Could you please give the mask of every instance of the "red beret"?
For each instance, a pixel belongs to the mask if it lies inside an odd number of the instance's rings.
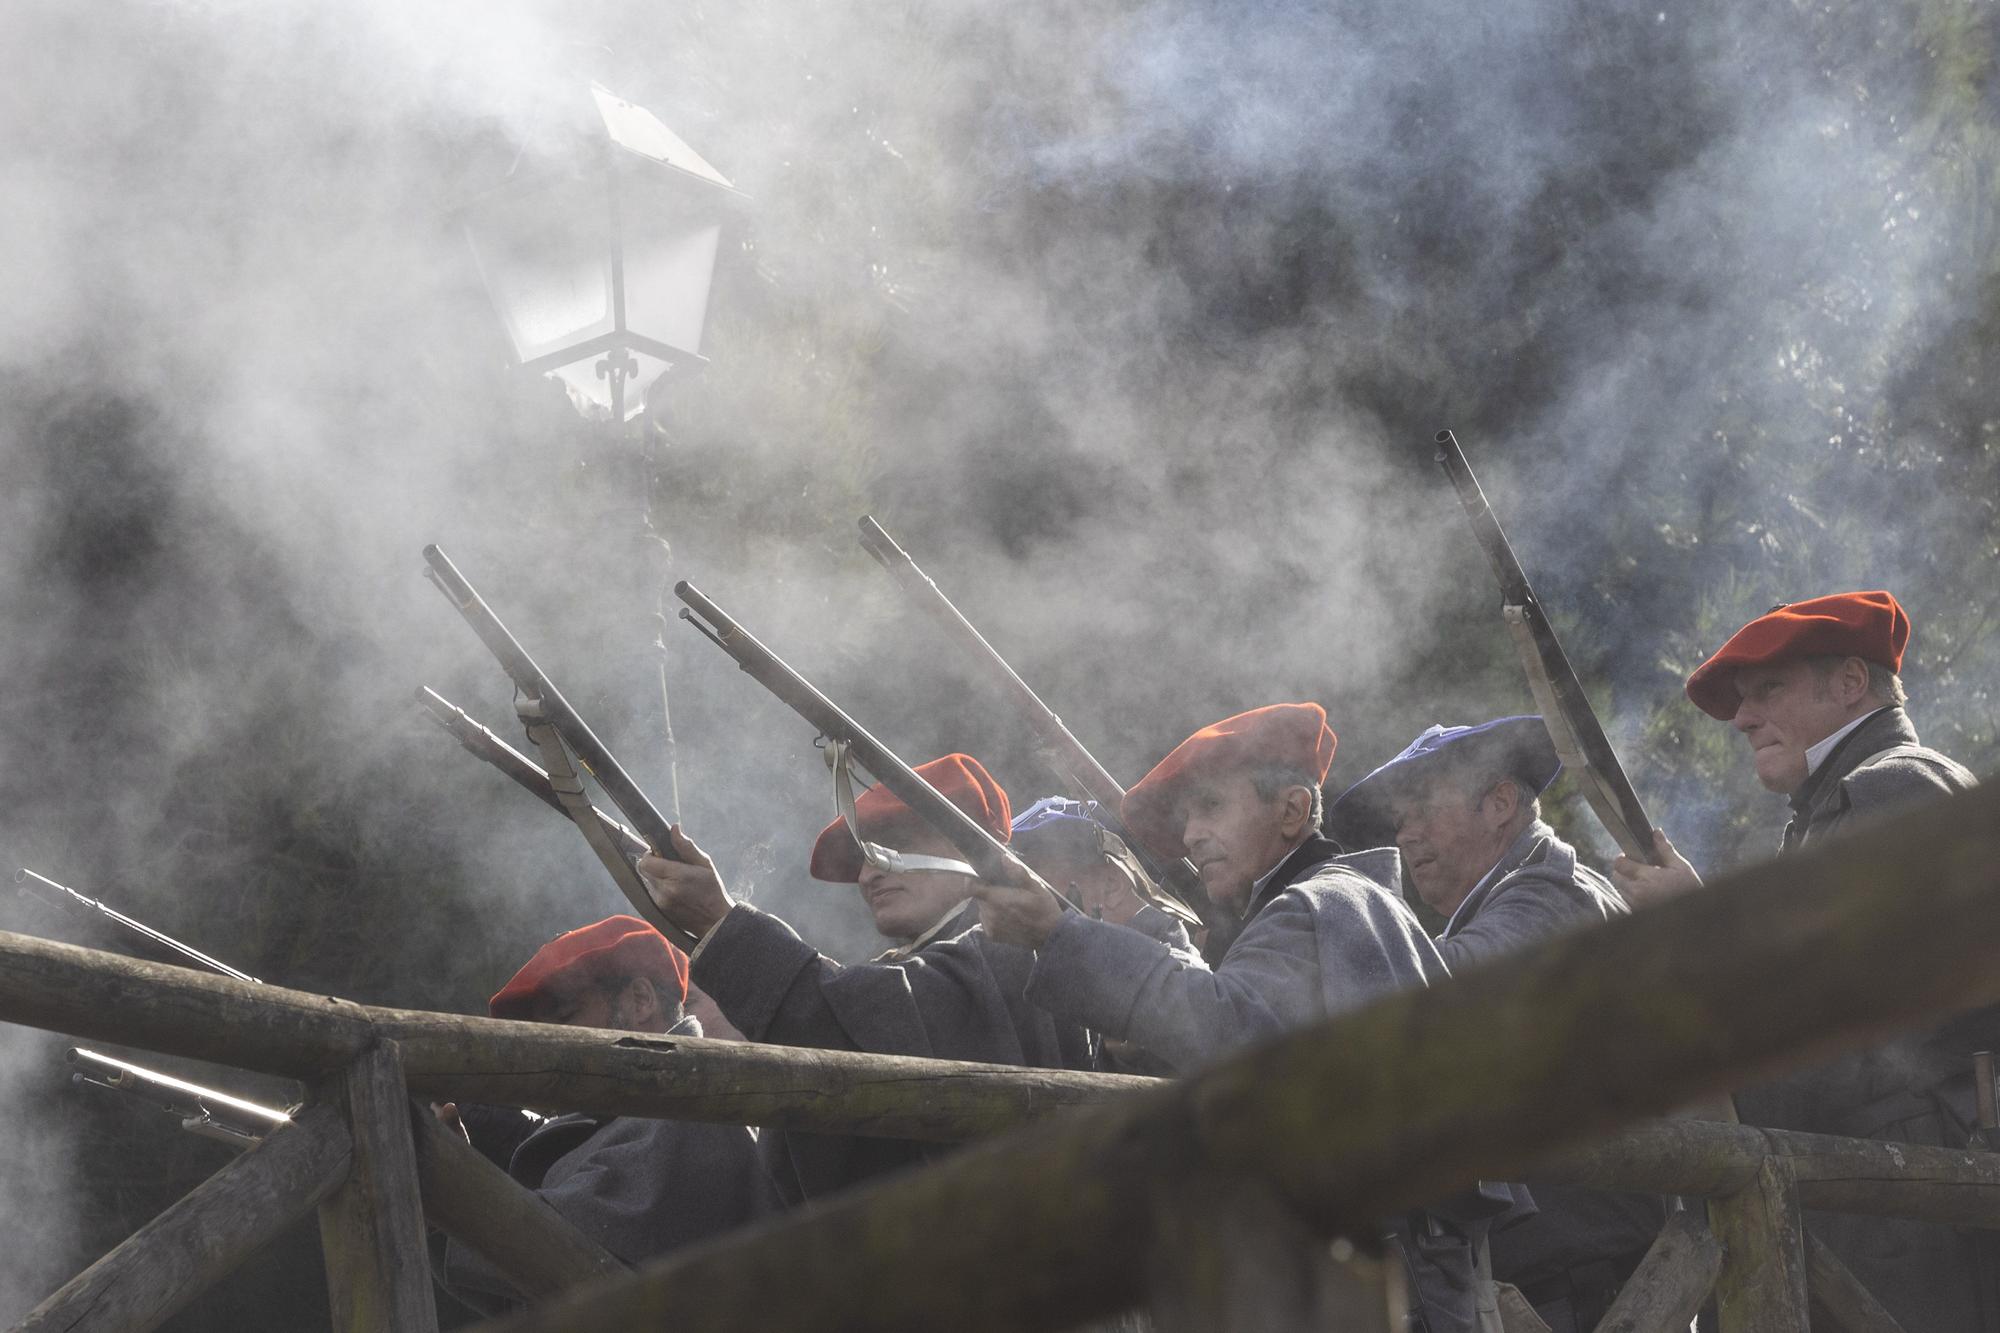
[[[1196,775],[1253,766],[1270,766],[1301,771],[1323,782],[1333,759],[1338,738],[1326,723],[1325,710],[1317,703],[1276,704],[1239,714],[1201,729],[1178,746],[1126,793],[1121,812],[1128,829],[1155,855],[1172,859],[1187,855],[1174,809],[1181,785]]]
[[[1893,595],[1886,591],[1861,591],[1836,594],[1779,606],[1742,627],[1687,679],[1686,692],[1690,700],[1713,717],[1726,722],[1734,717],[1741,701],[1733,678],[1736,669],[1810,656],[1858,657],[1899,672],[1912,625]]]
[[[536,999],[560,979],[566,987],[636,977],[651,978],[684,1002],[687,993],[689,961],[685,954],[644,921],[628,915],[619,915],[560,935],[543,946],[488,1003],[493,1018],[529,1019]]]
[[[1010,839],[1011,809],[1008,796],[976,758],[955,752],[916,767],[915,772],[1004,844]],[[812,848],[809,868],[812,876],[823,881],[852,883],[858,881],[864,860],[843,820],[836,819],[820,832]],[[877,783],[855,799],[856,812],[863,835],[876,842],[888,842],[886,831],[916,819],[915,812],[885,786]]]

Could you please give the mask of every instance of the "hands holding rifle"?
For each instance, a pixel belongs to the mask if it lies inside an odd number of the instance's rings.
[[[973,893],[980,903],[982,925],[989,937],[998,942],[1034,950],[1044,946],[1066,913],[1059,902],[1022,862],[1010,858],[1008,868],[1011,873],[1008,882],[974,881]]]
[[[1612,865],[1612,879],[1630,907],[1637,910],[1668,900],[1702,887],[1703,882],[1692,864],[1679,854],[1663,831],[1655,829],[1653,835],[1659,865],[1649,865],[1621,854]]]
[[[679,825],[672,825],[670,834],[677,860],[654,855],[639,858],[637,868],[652,900],[670,921],[699,939],[705,937],[735,904],[709,855],[684,834]]]

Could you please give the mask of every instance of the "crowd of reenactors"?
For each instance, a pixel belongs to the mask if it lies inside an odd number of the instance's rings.
[[[1562,766],[1539,716],[1429,728],[1327,806],[1322,793],[1337,741],[1319,704],[1281,703],[1228,717],[1187,737],[1130,789],[1117,822],[1157,863],[1187,857],[1239,931],[1208,960],[1182,921],[1160,909],[1142,861],[1093,806],[1050,796],[1021,812],[977,758],[947,754],[916,771],[1072,900],[1071,911],[1040,889],[978,880],[946,839],[880,786],[817,834],[808,861],[814,879],[853,885],[890,950],[867,964],[843,965],[821,954],[780,918],[730,894],[714,860],[678,828],[674,858],[639,863],[657,907],[700,943],[687,955],[637,918],[619,916],[564,934],[541,949],[491,1000],[494,1015],[650,1032],[703,1032],[763,1042],[1040,1067],[1178,1073],[1402,987],[1435,985],[1463,968],[1504,967],[1511,952],[1698,887],[1701,876],[1659,833],[1657,866],[1621,857],[1601,874],[1544,820],[1540,801]],[[1819,843],[1910,803],[1973,786],[1972,773],[1918,741],[1898,674],[1912,627],[1889,592],[1851,592],[1780,606],[1740,629],[1686,681],[1690,700],[1743,735],[1760,784],[1791,799],[1781,854]],[[650,1120],[556,1116],[441,1107],[481,1148],[618,1256],[634,1263],[927,1159],[936,1145]],[[1591,1330],[1658,1234],[1668,1202],[1529,1182],[1484,1182],[1381,1225],[1381,1243],[1406,1267],[1414,1327],[1434,1333],[1498,1329],[1500,1301],[1523,1301],[1556,1333]],[[1984,1012],[1735,1095],[1742,1120],[1753,1125],[1935,1145],[1964,1146],[1975,1128],[1971,1051],[1993,1048],[1995,1015]],[[1810,1226],[1909,1330],[2000,1329],[1989,1273],[1967,1232],[1919,1223],[1813,1215]],[[444,1270],[458,1290],[504,1299],[506,1279],[454,1249]],[[1444,925],[1430,933],[1404,896],[1412,891]]]

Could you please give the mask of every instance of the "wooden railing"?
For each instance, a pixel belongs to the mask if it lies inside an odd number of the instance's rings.
[[[319,1207],[337,1329],[430,1329],[435,1321],[422,1243],[423,1214],[520,1277],[537,1305],[492,1329],[1004,1329],[1057,1327],[1147,1304],[1162,1328],[1395,1327],[1396,1275],[1361,1248],[1324,1239],[1372,1235],[1374,1221],[1479,1179],[1540,1178],[1689,1197],[1602,1327],[1666,1330],[1713,1289],[1725,1333],[1805,1330],[1809,1300],[1843,1329],[1894,1328],[1799,1221],[1804,1207],[2000,1228],[2000,1159],[1983,1152],[1833,1139],[1686,1120],[1637,1123],[1720,1091],[2000,996],[2000,786],[1950,799],[1831,848],[1758,866],[1681,900],[1319,1024],[1174,1082],[550,1027],[368,1006],[216,978],[20,936],[0,935],[0,1020],[307,1080],[311,1095],[298,1116],[40,1306],[23,1327],[152,1329],[289,1221]],[[931,1167],[840,1197],[753,1231],[628,1273],[460,1142],[440,1133],[410,1095],[934,1140],[989,1139]]]

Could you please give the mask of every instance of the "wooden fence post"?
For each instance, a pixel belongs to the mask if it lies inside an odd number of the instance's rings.
[[[1724,1252],[1715,1287],[1720,1333],[1809,1333],[1807,1278],[1803,1227],[1796,1185],[1789,1162],[1775,1157],[1766,1159],[1754,1180],[1737,1194],[1709,1201],[1709,1220]]]
[[[437,1327],[407,1090],[395,1044],[385,1040],[373,1044],[348,1066],[325,1081],[317,1092],[345,1115],[353,1146],[353,1165],[347,1180],[321,1207],[320,1218],[334,1333],[435,1333]]]
[[[1817,1328],[1822,1316],[1840,1333],[1904,1333],[1902,1326],[1880,1303],[1825,1244],[1809,1233],[1805,1236],[1809,1294]]]
[[[350,1140],[341,1118],[328,1107],[309,1108],[240,1157],[233,1160],[31,1311],[14,1332],[87,1329],[92,1333],[149,1333],[330,1195],[349,1172]]]
[[[1308,1229],[1275,1193],[1254,1182],[1204,1175],[1162,1192],[1156,1208],[1149,1288],[1151,1313],[1158,1333],[1255,1333],[1339,1329],[1353,1333],[1394,1333],[1405,1326],[1406,1295],[1400,1262],[1392,1256],[1363,1255],[1349,1241],[1328,1242]]]
[[[1681,1210],[1670,1214],[1660,1234],[1596,1327],[1595,1333],[1683,1333],[1714,1287],[1723,1259],[1722,1247],[1695,1211]]]

